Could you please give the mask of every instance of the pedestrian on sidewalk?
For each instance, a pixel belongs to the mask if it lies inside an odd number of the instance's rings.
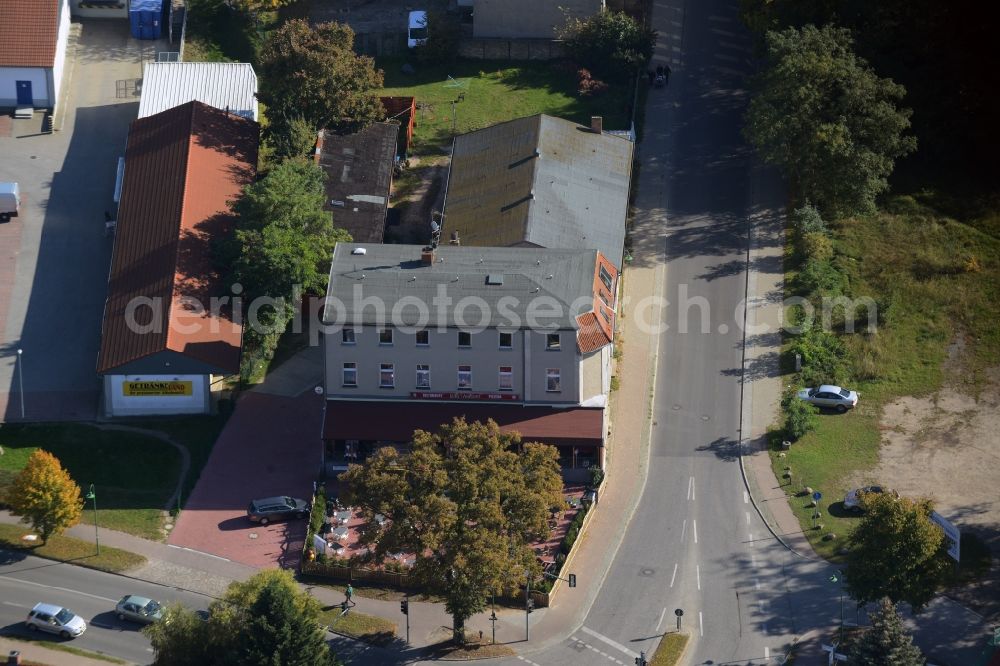
[[[345,591],[346,600],[349,604],[352,600],[353,594],[353,589],[352,587],[349,583]]]

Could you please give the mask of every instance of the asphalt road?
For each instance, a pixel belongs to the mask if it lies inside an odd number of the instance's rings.
[[[149,642],[135,623],[118,621],[113,612],[116,602],[128,593],[146,596],[162,602],[177,602],[194,609],[206,609],[211,599],[195,593],[43,559],[0,551],[0,634],[13,637],[32,637],[57,643],[65,642],[75,647],[96,653],[106,654],[140,664],[149,663],[153,656]],[[39,601],[67,607],[85,619],[88,625],[86,632],[78,638],[64,641],[57,636],[28,631],[23,623],[29,610]]]

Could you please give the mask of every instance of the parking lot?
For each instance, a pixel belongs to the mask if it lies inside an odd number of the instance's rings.
[[[98,405],[99,380],[95,370],[113,238],[105,236],[104,211],[111,211],[117,161],[124,151],[128,126],[138,113],[137,85],[143,60],[154,59],[157,50],[170,50],[162,42],[132,40],[126,20],[76,20],[72,25],[61,104],[51,133],[41,111],[30,120],[9,120],[0,124],[0,181],[19,181],[24,202],[21,216],[0,227],[0,420],[21,420],[23,410],[25,420],[94,419]],[[21,368],[17,368],[17,349],[22,349]]]

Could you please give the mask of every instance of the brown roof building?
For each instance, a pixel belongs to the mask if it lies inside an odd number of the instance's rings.
[[[352,134],[339,134],[326,130],[320,132],[314,159],[327,173],[325,208],[332,213],[334,226],[348,231],[355,242],[382,244],[399,127],[396,123],[374,123]]]
[[[0,0],[0,106],[11,106],[43,108],[54,108],[58,99],[65,62],[70,23],[70,8],[67,0]]]
[[[233,221],[229,204],[255,176],[259,133],[257,123],[198,102],[191,102],[132,122],[125,157],[125,169],[97,372],[123,375],[202,374],[230,374],[238,372],[242,327],[232,319],[229,307],[213,307],[212,299],[227,293],[212,263],[212,242],[227,234]]]

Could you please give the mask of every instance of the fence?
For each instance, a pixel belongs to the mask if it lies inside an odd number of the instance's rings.
[[[537,39],[505,39],[465,38],[459,42],[459,57],[474,59],[499,60],[549,60],[565,57],[565,51],[561,41],[557,40]]]

